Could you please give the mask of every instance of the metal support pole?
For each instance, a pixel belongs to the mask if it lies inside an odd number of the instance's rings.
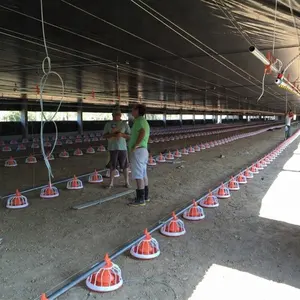
[[[91,201],[81,204],[71,207],[76,210],[79,210],[93,206],[95,206],[120,197],[131,194],[135,192],[134,190],[129,190],[127,191],[113,195],[109,196],[99,200]]]
[[[83,135],[83,117],[82,104],[82,100],[80,99],[78,99],[78,103],[77,106],[78,104],[77,113],[77,117],[78,131],[80,135]]]
[[[83,112],[82,105],[82,98],[80,97],[78,97],[77,102],[77,117],[78,133],[82,135],[83,135],[83,115],[82,110]],[[76,70],[76,87],[77,93],[79,96],[82,92],[82,70],[79,66]]]
[[[23,72],[21,72],[20,77],[21,87],[20,85],[21,91],[21,104],[22,102],[21,109],[21,118],[22,130],[22,134],[23,138],[28,138],[28,104],[27,93],[25,92],[27,87],[27,78],[25,73]]]
[[[27,96],[26,94],[22,94],[21,99],[22,103],[21,114],[22,134],[23,138],[28,138],[28,101]]]

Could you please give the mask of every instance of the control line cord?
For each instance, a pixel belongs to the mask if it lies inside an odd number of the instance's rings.
[[[55,121],[55,117],[59,111],[63,101],[65,89],[64,88],[64,83],[62,77],[56,72],[51,70],[51,59],[49,56],[46,39],[44,21],[43,4],[43,0],[40,0],[41,16],[42,32],[44,45],[46,56],[42,62],[42,67],[43,75],[40,80],[40,99],[41,117],[40,138],[42,154],[48,171],[49,183],[51,185],[51,180],[54,176],[52,170],[51,165],[45,152],[44,141],[44,127],[47,122],[53,122],[55,129],[55,138],[52,149],[48,155],[52,154],[56,146],[58,138],[58,130],[57,125]],[[62,92],[61,99],[57,108],[57,109],[51,117],[47,118],[44,112],[44,105],[43,96],[45,87],[48,79],[50,75],[57,76],[61,84]]]

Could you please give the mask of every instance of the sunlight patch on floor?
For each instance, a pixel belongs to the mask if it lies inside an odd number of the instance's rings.
[[[299,215],[300,207],[299,195],[300,179],[300,155],[294,154],[285,164],[282,170],[272,184],[262,200],[259,216],[265,218],[274,220],[281,221],[291,224],[300,225],[300,219]]]
[[[279,283],[256,276],[249,273],[215,264],[213,264],[206,273],[203,279],[196,287],[192,295],[188,300],[198,300],[202,299],[209,300],[218,300],[222,299],[239,300],[253,300],[255,299],[260,300],[264,299],[281,300],[285,299],[294,300],[300,299],[300,290],[291,286],[281,283]]]

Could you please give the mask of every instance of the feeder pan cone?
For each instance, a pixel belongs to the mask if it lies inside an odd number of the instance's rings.
[[[94,148],[90,146],[89,148],[88,146],[86,153],[89,154],[94,154],[95,152]]]
[[[60,158],[69,158],[69,153],[65,150],[63,150],[59,155]]]
[[[250,171],[254,174],[259,174],[259,172],[256,166],[254,165],[252,165],[250,169]]]
[[[108,254],[106,254],[105,259],[105,266],[101,268],[98,272],[96,272],[89,276],[86,280],[86,284],[89,289],[96,292],[109,292],[114,291],[118,289],[123,285],[123,281],[121,273],[121,269],[115,264],[113,264],[108,256]]]
[[[174,157],[179,158],[181,158],[182,157],[181,152],[180,153],[177,149],[175,153],[174,152]]]
[[[264,160],[263,158],[261,161],[260,159],[260,163],[262,167],[267,167],[267,164]]]
[[[14,157],[10,157],[9,159],[5,161],[5,167],[16,167],[17,165],[16,159],[15,161],[13,158]]]
[[[106,151],[106,148],[102,145],[100,145],[97,149],[98,152],[102,152]]]
[[[170,160],[174,160],[174,155],[169,151],[170,152],[166,155],[165,159]]]
[[[32,149],[38,149],[40,147],[39,144],[35,143],[34,142],[31,146]]]
[[[264,168],[260,162],[257,162],[256,165],[255,165],[258,170],[263,170]]]
[[[11,147],[7,146],[4,146],[2,149],[3,152],[11,152],[12,151]]]
[[[231,194],[230,196],[230,192],[228,188],[224,186],[223,182],[217,192],[217,198],[222,199],[226,199],[230,198]]]
[[[172,214],[172,220],[170,221],[162,227],[160,231],[163,235],[171,237],[177,237],[185,234],[186,232],[184,225],[184,222],[177,217],[174,211]]]
[[[67,182],[67,189],[72,190],[78,190],[83,188],[83,184],[81,180],[80,180],[74,175],[73,179],[71,179],[71,180]]]
[[[239,184],[246,184],[247,183],[247,179],[246,176],[242,175],[244,174],[240,174],[237,176],[237,180]]]
[[[195,149],[196,152],[200,152],[201,150],[200,146],[198,145],[196,145],[194,149]]]
[[[244,172],[244,176],[248,179],[250,179],[254,177],[252,172],[248,169],[247,168]]]
[[[74,156],[82,156],[83,154],[82,150],[78,148],[74,151],[73,155],[74,153]]]
[[[266,167],[271,163],[267,160],[266,159],[266,158],[265,158],[261,160],[261,164],[265,167]]]
[[[29,164],[33,164],[37,163],[37,160],[35,156],[31,155],[30,156],[26,158],[25,163]]]
[[[189,153],[195,153],[195,150],[191,145],[188,150]]]
[[[48,161],[51,161],[55,159],[53,154],[49,152],[46,154]]]
[[[205,216],[203,208],[199,206],[197,202],[194,199],[193,201],[193,205],[190,209],[186,210],[183,214],[183,218],[192,221],[196,221],[201,220],[205,218]]]
[[[59,196],[59,192],[57,188],[51,185],[53,184],[49,183],[49,185],[41,190],[40,197],[46,199],[54,198]]]
[[[20,193],[19,190],[16,190],[16,192],[14,196],[9,197],[6,204],[6,208],[13,209],[18,209],[27,207],[29,205],[28,202],[27,198]]]
[[[189,153],[189,151],[185,148],[183,148],[182,153],[184,155],[188,155]]]
[[[151,154],[149,158],[147,165],[148,163],[148,166],[156,166],[157,164],[155,160],[153,158]]]
[[[19,143],[15,140],[11,140],[10,143],[11,145],[15,145]]]
[[[205,150],[206,148],[204,144],[201,144],[200,147],[201,150]]]
[[[101,174],[95,170],[95,172],[89,176],[88,182],[91,183],[99,183],[103,182],[103,179]]]
[[[138,244],[133,246],[130,251],[130,254],[134,257],[138,259],[146,260],[153,259],[159,256],[160,252],[159,245],[156,239],[152,238],[150,234],[148,232],[146,228],[144,232],[145,236]]]
[[[165,158],[162,154],[161,152],[160,154],[157,158],[157,160],[156,158],[157,162],[161,163],[166,162],[166,159]]]
[[[110,169],[107,169],[105,176],[105,177],[110,178]],[[115,173],[114,178],[115,176],[115,178],[120,176],[120,174],[118,170],[116,168]]]
[[[219,203],[217,197],[213,195],[211,191],[210,190],[208,196],[204,199],[200,200],[200,205],[203,207],[210,208],[214,208],[219,206]]]
[[[228,184],[228,189],[231,191],[236,191],[240,189],[239,184],[235,179],[234,177],[231,177],[231,179]]]
[[[26,146],[22,144],[20,144],[17,149],[18,150],[26,150]]]

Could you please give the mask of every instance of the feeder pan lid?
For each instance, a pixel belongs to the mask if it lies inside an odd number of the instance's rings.
[[[219,206],[218,198],[215,196],[210,192],[209,191],[209,195],[205,198],[201,200],[200,201],[200,205],[203,207],[210,208],[214,208]]]
[[[230,192],[228,188],[224,186],[223,182],[222,184],[218,190],[217,193],[217,198],[222,199],[226,199],[230,198],[231,194],[230,196]]]
[[[16,194],[8,198],[6,205],[6,208],[13,209],[18,209],[27,207],[29,205],[28,202],[27,198],[20,193],[19,190],[16,190]]]
[[[95,172],[90,175],[88,181],[90,183],[99,183],[103,182],[103,178],[101,174],[95,170]]]
[[[107,254],[106,253],[105,260],[105,266],[101,268],[98,272],[96,272],[89,276],[86,280],[86,284],[89,289],[93,291],[100,292],[109,292],[114,291],[118,289],[123,285],[123,281],[122,277],[121,270],[117,265],[112,263]]]
[[[49,185],[41,190],[40,197],[45,199],[49,199],[54,198],[59,196],[59,192],[58,189],[50,184]]]
[[[196,221],[201,220],[205,218],[205,216],[203,208],[199,206],[197,202],[194,199],[193,201],[193,206],[191,207],[183,213],[183,218],[192,221]]]
[[[105,176],[105,177],[110,178],[110,169],[107,169]],[[120,174],[118,170],[116,168],[115,173],[114,178],[115,176],[115,178],[120,176]]]
[[[184,222],[177,217],[173,211],[172,216],[173,216],[172,220],[171,220],[163,226],[161,227],[160,231],[163,235],[171,237],[177,237],[185,234],[186,232],[184,225]]]
[[[32,164],[37,163],[37,160],[35,156],[31,155],[30,156],[26,158],[25,163]]]
[[[228,189],[232,191],[236,191],[240,189],[239,184],[235,179],[234,177],[231,177],[231,179],[228,184]]]
[[[16,167],[17,165],[16,159],[15,161],[11,156],[9,159],[5,161],[5,167]]]
[[[67,189],[72,190],[78,190],[83,188],[83,184],[81,180],[80,180],[74,175],[73,179],[71,179],[71,180],[67,182]]]
[[[131,255],[136,258],[144,260],[153,259],[159,256],[160,252],[159,245],[156,239],[154,239],[148,232],[146,228],[144,232],[145,236],[138,244],[137,244],[133,246],[132,247],[130,251]]]

